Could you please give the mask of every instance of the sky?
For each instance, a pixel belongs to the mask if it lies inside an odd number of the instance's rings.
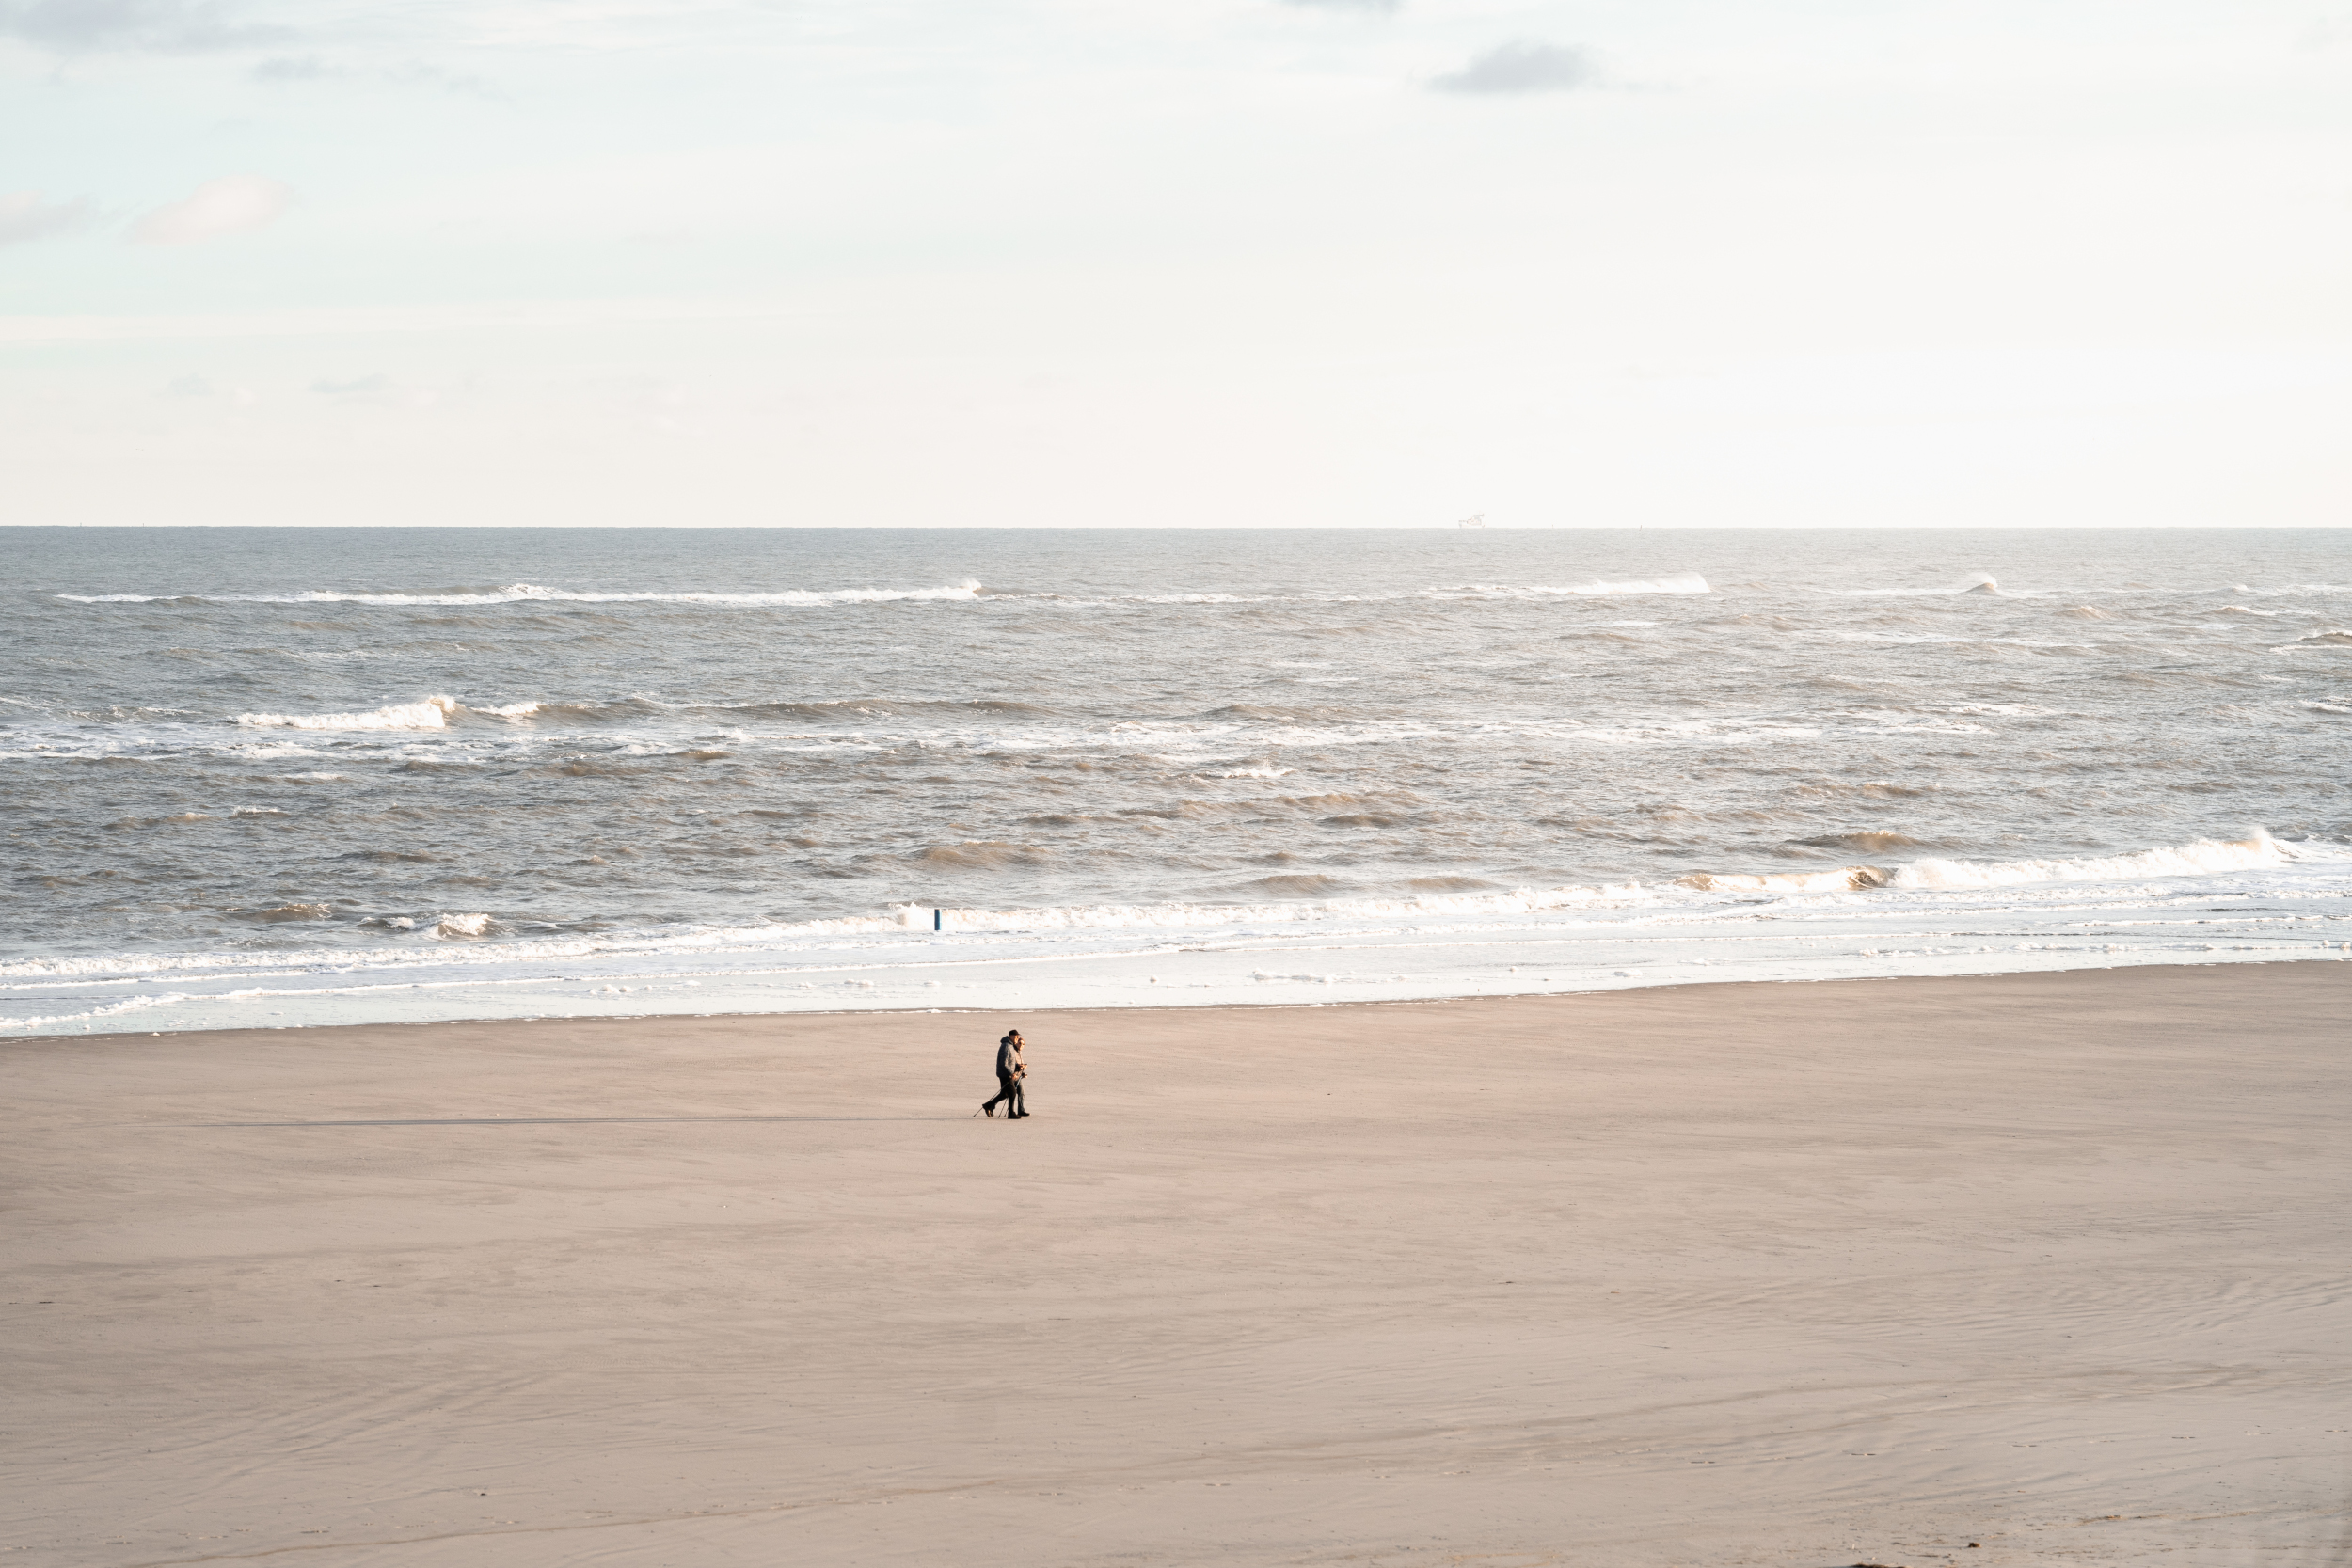
[[[1491,527],[2346,526],[2352,492],[2352,0],[0,0],[0,522],[15,524],[1443,527],[1475,515]]]

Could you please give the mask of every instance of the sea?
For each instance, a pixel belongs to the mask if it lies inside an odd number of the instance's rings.
[[[943,1009],[1018,1022],[1037,1008],[1209,1005],[1303,1006],[1653,986],[2352,958],[2352,531],[1033,531],[12,528],[0,531],[0,1033],[23,1036],[490,1018]]]

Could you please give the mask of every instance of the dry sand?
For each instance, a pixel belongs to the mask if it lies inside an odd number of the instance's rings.
[[[1802,985],[1724,985],[1574,997],[1321,1008],[1030,1015],[1034,1125],[972,1120],[1002,1020],[956,1014],[513,1022],[8,1042],[2,1563],[560,1564],[1374,1564],[2342,1563],[2352,1560],[2352,964],[2307,963]]]

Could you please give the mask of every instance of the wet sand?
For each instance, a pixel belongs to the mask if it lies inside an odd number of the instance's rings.
[[[1640,990],[1588,996],[1313,1008],[534,1022],[8,1041],[0,1561],[57,1567],[259,1560],[283,1564],[1381,1564],[2345,1563],[2352,1537],[2352,963],[2300,963]],[[973,1120],[1005,1022],[1030,1037],[1032,1119]]]

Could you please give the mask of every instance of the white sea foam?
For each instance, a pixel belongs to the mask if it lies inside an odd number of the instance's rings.
[[[1061,594],[987,591],[975,579],[933,587],[758,591],[606,591],[565,589],[528,583],[440,593],[317,590],[290,594],[56,594],[59,601],[85,604],[250,604],[455,608],[516,604],[664,604],[755,609],[798,609],[902,602],[976,602],[983,598],[1047,598],[1072,608],[1107,602],[1218,606],[1242,604],[1393,602],[1401,600],[1533,599],[1640,595],[1703,595],[1713,592],[1704,576],[1693,571],[1652,577],[1592,579],[1557,585],[1478,583],[1432,586],[1413,591],[1372,594],[1186,592],[1113,596],[1106,600],[1068,598]],[[309,659],[372,657],[357,652],[298,655]]]
[[[1402,920],[1536,912],[1580,906],[1645,901],[1658,896],[1654,891],[1631,883],[1614,886],[1584,886],[1392,899],[1369,898],[1271,903],[1172,902],[1139,905],[1103,905],[1027,910],[943,909],[945,927],[966,932],[1031,932],[1155,929],[1181,930],[1222,927],[1287,926],[1338,920]],[[930,928],[934,911],[932,906],[900,905],[895,918],[907,929]]]
[[[1859,865],[1818,872],[1797,873],[1739,874],[1693,873],[1677,879],[1677,885],[1704,892],[1826,893],[1887,886],[1888,874],[1879,867]]]
[[[381,921],[408,930],[367,947],[262,952],[137,953],[20,959],[0,966],[0,990],[21,993],[0,1031],[61,1030],[326,1022],[357,1018],[532,1016],[628,1007],[635,1013],[838,1006],[845,988],[861,1006],[1108,1006],[1248,1000],[1270,986],[1312,986],[1319,1000],[1482,994],[1735,978],[1826,978],[1848,974],[1945,974],[2122,963],[2342,957],[2351,954],[2352,846],[2279,842],[2258,832],[2241,841],[2202,842],[2111,857],[1963,863],[1943,860],[1791,875],[1693,877],[1673,885],[1591,886],[1391,899],[946,910],[936,934],[930,908],[908,905],[891,915],[730,927],[676,927],[547,938],[436,942],[452,934],[491,939],[497,927],[485,913]],[[166,981],[169,990],[125,997],[118,988]]]
[[[302,715],[268,713],[246,713],[235,716],[234,722],[247,728],[286,728],[321,731],[409,730],[446,728],[450,716],[460,709],[455,698],[435,694],[410,703],[391,705],[368,711]]]
[[[1704,576],[1694,571],[1650,578],[1613,579],[1595,579],[1563,585],[1524,585],[1470,584],[1423,590],[1425,596],[1444,598],[1495,598],[1499,599],[1643,595],[1649,594],[1686,595],[1706,594],[1713,592]]]
[[[192,1000],[188,996],[179,993],[162,993],[135,997],[66,1013],[30,1016],[0,1016],[0,1031],[25,1031],[57,1024],[78,1022],[84,1023]]]
[[[1113,596],[1102,599],[1070,599],[1045,594],[1067,608],[1116,603],[1221,606],[1235,605],[1394,603],[1413,601],[1535,600],[1560,598],[1657,594],[1686,595],[1708,594],[1713,592],[1704,576],[1694,571],[1650,578],[1599,578],[1562,585],[1478,583],[1431,585],[1417,590],[1378,593],[1237,593],[1227,591],[1203,591]],[[1028,596],[1013,593],[991,594],[989,597],[1016,599]],[[1645,621],[1610,624],[1628,626],[1654,625]]]
[[[2004,589],[1992,575],[1979,572],[1971,575],[1956,583],[1931,587],[1895,587],[1833,590],[1834,596],[1870,598],[1946,597],[1969,594],[1992,597],[2024,596],[2014,591]]]
[[[1975,889],[2056,882],[2137,882],[2147,879],[2193,876],[2245,869],[2277,867],[2322,850],[2299,852],[2258,829],[2246,839],[2231,841],[2205,840],[2180,847],[2159,847],[2122,856],[1984,862],[1927,859],[1902,865],[1889,878],[1888,886],[1909,889]]]
[[[569,703],[552,700],[476,706],[442,693],[364,710],[313,713],[249,712],[209,723],[137,724],[0,750],[0,755],[165,757],[215,752],[254,761],[321,757],[441,764],[488,763],[553,751],[591,768],[599,755],[703,759],[718,745],[753,755],[833,755],[903,748],[947,752],[1093,752],[1167,764],[1204,777],[1281,777],[1300,752],[1432,744],[1484,754],[1525,746],[1538,754],[1718,745],[1801,745],[1827,736],[1986,733],[1962,720],[1974,714],[2055,712],[2014,705],[1955,705],[1948,719],[1915,711],[1826,707],[1794,714],[1729,710],[1686,716],[1617,712],[1614,723],[1562,715],[1446,718],[1322,717],[1329,688],[1317,688],[1311,709],[1223,707],[1193,719],[1069,723],[1040,708],[999,713],[958,704],[815,703],[728,706],[643,698]],[[1281,759],[1219,768],[1237,753],[1270,752]],[[2003,644],[2070,650],[2083,645],[2003,640]]]
[[[269,760],[298,757],[315,757],[326,754],[313,747],[293,740],[277,741],[235,742],[219,747],[221,751],[246,760]],[[181,736],[163,737],[164,745],[186,744]]]
[[[976,601],[980,595],[981,583],[969,579],[956,584],[930,588],[886,589],[790,590],[771,592],[605,592],[564,589],[519,583],[494,589],[435,594],[356,592],[323,590],[286,594],[60,594],[56,597],[79,604],[179,602],[453,607],[519,603],[657,603],[757,608],[803,608],[906,601]]]

